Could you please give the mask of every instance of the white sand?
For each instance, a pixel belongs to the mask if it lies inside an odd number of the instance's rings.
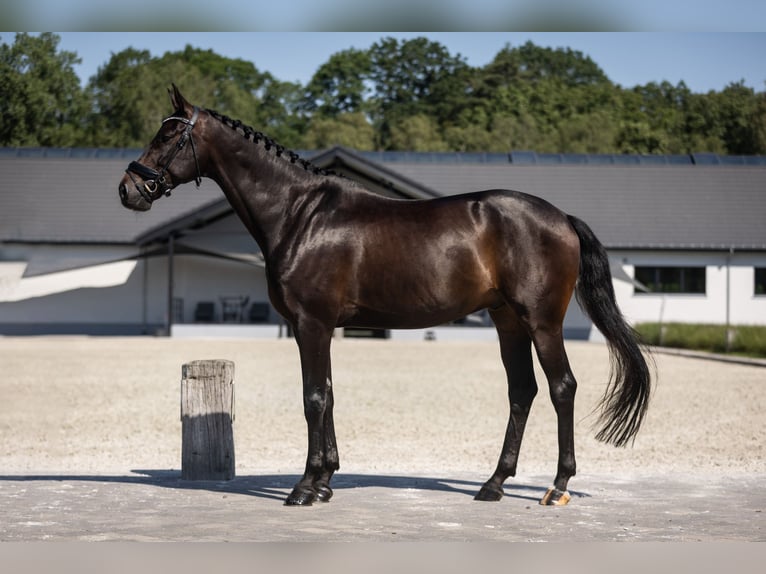
[[[147,338],[96,338],[74,337],[0,338],[0,474],[56,473],[79,474],[127,473],[138,469],[180,469],[181,432],[179,402],[181,364],[190,360],[220,358],[234,360],[236,399],[235,444],[238,474],[279,473],[299,474],[304,467],[306,442],[297,347],[292,340],[178,340]],[[508,412],[505,378],[496,344],[343,340],[333,343],[336,428],[343,471],[372,474],[474,472],[487,477],[493,472],[502,442]],[[575,430],[579,473],[683,473],[694,474],[766,474],[764,439],[766,432],[766,369],[656,354],[658,379],[646,423],[633,448],[617,449],[594,441],[591,413],[606,384],[609,362],[605,345],[571,342],[566,345],[578,385]],[[519,473],[556,473],[556,422],[545,379],[538,367],[540,391],[532,410],[521,454]]]

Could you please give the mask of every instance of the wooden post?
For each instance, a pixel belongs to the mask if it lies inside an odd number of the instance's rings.
[[[182,444],[182,480],[229,480],[235,477],[235,460],[232,423],[234,419],[234,362],[226,360],[200,360],[182,365],[181,400]]]

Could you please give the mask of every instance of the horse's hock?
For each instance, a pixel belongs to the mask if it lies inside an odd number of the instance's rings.
[[[226,360],[199,360],[182,365],[181,398],[182,443],[182,479],[187,480],[229,480],[235,477],[235,461],[232,423],[234,419],[234,362]]]

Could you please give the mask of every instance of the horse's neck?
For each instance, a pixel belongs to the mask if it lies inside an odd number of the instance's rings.
[[[305,204],[317,201],[322,178],[298,163],[292,163],[287,156],[277,157],[274,149],[266,150],[264,144],[246,140],[234,130],[222,124],[218,127],[221,131],[214,140],[216,149],[211,155],[213,159],[209,175],[219,185],[235,211],[256,240],[265,255],[274,250],[278,243],[285,240],[285,229],[294,225],[293,218],[303,217]]]

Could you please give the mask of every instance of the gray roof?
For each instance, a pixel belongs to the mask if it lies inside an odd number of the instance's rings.
[[[175,190],[171,198],[164,198],[156,203],[150,212],[142,213],[129,212],[120,203],[117,192],[117,186],[129,162],[139,157],[142,150],[126,150],[120,153],[111,149],[111,154],[103,156],[55,155],[15,156],[0,153],[0,241],[42,243],[133,243],[136,238],[147,230],[175,217],[192,212],[209,203],[221,199],[223,194],[215,183],[206,179],[198,191],[193,184]]]
[[[476,190],[501,188],[514,189],[542,197],[563,210],[587,221],[604,244],[610,248],[695,249],[766,249],[766,167],[716,165],[712,166],[581,165],[447,164],[400,163],[388,167],[447,195]]]
[[[370,186],[408,197],[425,197],[496,188],[515,189],[541,196],[566,211],[587,220],[608,248],[685,249],[766,249],[766,160],[762,158],[721,158],[714,156],[569,156],[533,154],[435,154],[360,152],[335,147],[314,157],[317,162],[363,180]],[[116,186],[127,164],[140,155],[140,150],[0,150],[0,242],[134,243],[160,237],[163,230],[194,225],[222,215],[226,210],[225,198],[214,183],[206,179],[198,191],[192,183],[175,190],[171,198],[159,200],[150,212],[143,214],[128,213],[117,200]]]

